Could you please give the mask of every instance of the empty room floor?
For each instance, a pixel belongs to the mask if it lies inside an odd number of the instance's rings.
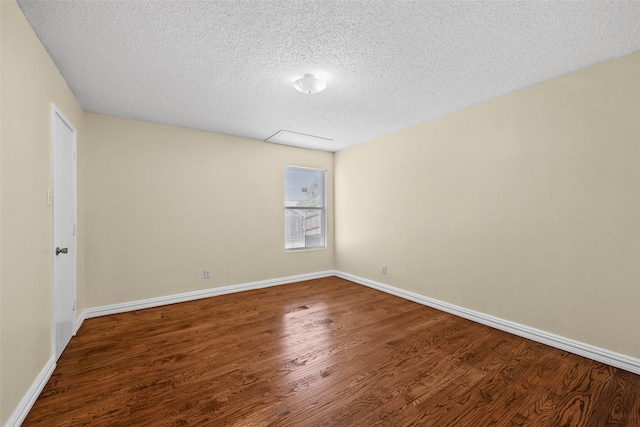
[[[448,426],[640,426],[640,376],[335,277],[329,277],[86,320],[59,360],[53,374],[22,426]]]

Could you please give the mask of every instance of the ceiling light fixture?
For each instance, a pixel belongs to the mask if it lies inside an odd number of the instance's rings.
[[[294,82],[294,87],[298,90],[304,93],[310,94],[314,94],[322,91],[327,87],[327,83],[323,81],[318,79],[312,74],[306,74],[304,77],[299,79]]]

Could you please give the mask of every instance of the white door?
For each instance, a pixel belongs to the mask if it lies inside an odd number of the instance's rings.
[[[53,278],[53,298],[54,350],[57,361],[74,333],[76,288],[76,153],[76,129],[54,105],[52,110],[53,130]]]

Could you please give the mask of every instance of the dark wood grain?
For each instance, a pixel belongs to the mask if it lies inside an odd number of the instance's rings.
[[[334,277],[332,277],[87,320],[64,352],[52,376],[23,425],[28,426],[446,426],[534,426],[539,427],[640,426],[640,376],[531,341]]]

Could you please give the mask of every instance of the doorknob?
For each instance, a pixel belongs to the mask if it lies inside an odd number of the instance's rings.
[[[56,256],[60,254],[60,253],[67,254],[68,252],[68,248],[61,248],[57,247],[56,250]]]

